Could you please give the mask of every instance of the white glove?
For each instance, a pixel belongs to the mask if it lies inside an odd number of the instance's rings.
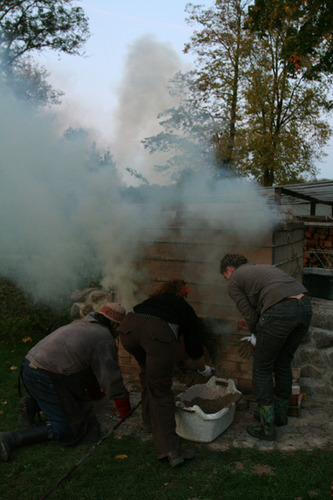
[[[206,365],[205,366],[205,367],[203,371],[202,371],[198,369],[197,372],[201,375],[208,377],[212,375],[212,370],[210,366]]]
[[[245,340],[249,342],[254,346],[256,345],[256,336],[253,334],[250,335],[252,336],[249,336],[241,338],[241,341],[245,341]]]

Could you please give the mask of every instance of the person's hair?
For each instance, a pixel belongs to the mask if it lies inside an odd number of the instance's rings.
[[[150,297],[166,294],[170,294],[182,297],[184,296],[183,289],[186,284],[183,280],[175,279],[163,283],[157,286],[154,290],[150,295]]]
[[[242,265],[247,263],[248,259],[245,257],[239,254],[226,254],[222,259],[220,263],[220,273],[223,274],[228,266],[232,267],[237,268]]]

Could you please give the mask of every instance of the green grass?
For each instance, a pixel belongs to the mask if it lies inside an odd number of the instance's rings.
[[[111,435],[91,452],[92,444],[74,448],[63,448],[52,442],[19,449],[14,451],[9,462],[0,463],[0,499],[32,500],[46,498],[54,499],[141,500],[294,500],[328,500],[331,496],[333,454],[331,450],[299,451],[292,453],[272,452],[234,448],[221,452],[211,451],[206,444],[195,444],[184,441],[182,446],[194,448],[196,452],[195,458],[179,468],[171,469],[167,461],[156,461],[151,441],[142,441],[133,435],[119,439]],[[32,344],[23,343],[24,333],[17,329],[9,335],[5,334],[0,344],[0,431],[11,430],[17,428],[17,405],[19,398],[17,387],[18,371],[10,369],[19,365]],[[44,335],[45,331],[35,331],[32,338],[34,344]],[[124,459],[116,458],[120,455],[127,455]]]
[[[54,443],[47,443],[15,451],[10,462],[1,464],[1,499],[32,499],[43,498],[58,481],[58,485],[48,496],[53,499],[114,499],[121,500],[138,499],[143,500],[168,499],[172,500],[197,499],[203,500],[240,499],[247,498],[251,499],[284,500],[313,498],[327,500],[330,496],[332,461],[332,455],[329,451],[303,452],[284,454],[280,452],[261,452],[248,449],[242,450],[234,448],[223,452],[209,451],[205,445],[192,445],[197,451],[196,457],[182,467],[171,469],[167,462],[156,462],[151,441],[143,441],[133,436],[124,437],[120,440],[110,436],[89,455],[91,448],[87,446],[71,449],[62,449]],[[67,474],[86,454],[87,458],[80,463],[72,472]],[[118,455],[127,455],[124,459],[117,458]]]

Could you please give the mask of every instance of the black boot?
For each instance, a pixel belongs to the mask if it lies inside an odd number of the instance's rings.
[[[13,449],[19,448],[22,446],[31,445],[46,441],[52,438],[52,433],[51,424],[39,426],[24,428],[18,430],[0,433],[0,458],[2,462],[7,462]]]
[[[35,418],[37,414],[39,417],[39,423],[41,423],[39,412],[40,411],[37,403],[34,398],[28,395],[21,398],[19,402],[18,409],[18,423],[20,428],[29,427],[35,425]]]

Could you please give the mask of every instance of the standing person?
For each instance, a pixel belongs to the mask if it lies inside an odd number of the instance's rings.
[[[274,423],[279,426],[287,424],[289,400],[292,392],[292,376],[291,363],[294,354],[308,330],[312,315],[312,307],[306,288],[298,281],[280,269],[271,265],[250,265],[244,256],[237,254],[226,254],[220,262],[220,271],[224,278],[228,280],[228,292],[242,316],[246,320],[249,331],[255,334],[256,338],[253,366],[253,376],[260,420],[260,425],[249,426],[247,430],[252,436],[272,441],[275,437]],[[275,377],[275,388],[273,384],[273,373]]]
[[[142,387],[142,421],[151,428],[155,451],[158,459],[168,458],[172,467],[182,464],[184,460],[192,458],[195,454],[190,450],[181,450],[180,440],[175,431],[175,404],[172,389],[173,374],[176,363],[177,340],[183,336],[186,351],[201,374],[208,376],[212,373],[210,367],[205,365],[203,346],[199,338],[199,320],[193,309],[185,299],[190,289],[183,280],[172,280],[160,285],[147,299],[133,308],[119,326],[120,339],[124,348],[135,357],[140,367],[140,379]]]
[[[131,409],[128,391],[124,385],[117,359],[116,328],[127,312],[119,303],[108,303],[97,312],[90,313],[81,320],[73,322],[56,330],[37,343],[27,354],[23,362],[21,372],[22,380],[28,392],[45,416],[47,425],[30,426],[10,432],[0,433],[0,457],[2,461],[7,461],[13,449],[26,445],[30,445],[51,439],[58,441],[64,445],[75,445],[95,441],[99,434],[98,422],[94,415],[89,391],[94,390],[99,386],[109,398],[113,398],[122,419]],[[34,415],[27,415],[32,424]]]

